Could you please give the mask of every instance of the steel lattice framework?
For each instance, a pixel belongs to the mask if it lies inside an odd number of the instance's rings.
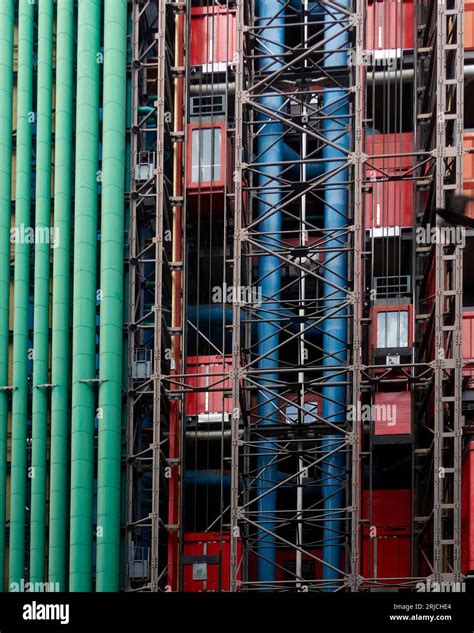
[[[418,536],[418,575],[432,578],[434,582],[461,582],[461,506],[462,372],[461,326],[462,312],[462,246],[454,241],[438,239],[426,249],[425,265],[421,271],[418,312],[421,317],[419,360],[429,364],[429,383],[423,394],[417,425],[416,458],[417,498],[415,510],[415,525]],[[463,1],[457,0],[417,3],[419,41],[418,46],[418,104],[417,115],[418,149],[429,155],[424,174],[426,185],[420,194],[419,218],[421,227],[437,226],[442,229],[442,221],[435,214],[435,208],[444,208],[449,195],[463,192],[464,49],[463,40]],[[435,277],[435,298],[429,305],[427,279],[433,266]]]
[[[177,101],[183,95],[182,78],[185,70],[179,65],[182,60],[184,8],[182,4],[151,0],[135,0],[132,4],[132,58],[131,63],[132,95],[130,225],[129,232],[129,294],[127,421],[127,517],[126,528],[127,546],[126,589],[159,591],[175,579],[179,502],[176,482],[179,475],[179,399],[173,400],[168,376],[181,365],[182,310],[179,287],[182,267],[181,257],[183,236],[181,217],[183,203],[181,154],[184,135],[182,120],[182,103]]]
[[[359,584],[359,424],[347,415],[347,405],[357,402],[362,365],[360,353],[361,275],[362,99],[362,2],[354,2],[349,9],[333,1],[319,1],[316,16],[306,4],[291,17],[291,8],[286,5],[287,40],[298,29],[300,36],[295,45],[275,54],[268,44],[268,28],[263,28],[249,0],[237,1],[236,115],[235,120],[235,198],[233,260],[233,287],[251,287],[249,301],[233,305],[233,391],[231,525],[231,590],[356,590]],[[272,565],[285,571],[290,580],[248,581],[248,558],[265,559],[269,541],[295,552],[296,566],[292,569],[277,560]],[[300,160],[281,160],[272,166],[277,175],[262,179],[262,160],[257,146],[270,129],[278,129],[278,139],[299,149]],[[278,261],[278,268],[292,267],[295,272],[278,297],[261,295],[262,281],[251,264],[270,255]],[[338,186],[348,192],[348,216],[341,228],[325,228],[318,211]],[[337,421],[323,417],[320,410],[311,414],[313,424],[307,424],[307,401],[330,399],[327,385],[343,387],[344,398],[335,404]],[[317,337],[334,318],[344,319],[347,341],[339,341],[339,351],[328,354]],[[278,343],[262,356],[249,330],[265,322],[278,336]],[[337,51],[337,37],[348,32],[356,62],[351,66],[327,63]],[[323,529],[330,529],[332,545],[341,549],[340,565],[332,566],[321,555]],[[330,571],[329,578],[305,578],[302,561],[309,558]],[[342,254],[348,259],[344,277],[327,281],[330,262]],[[278,509],[263,510],[262,498],[277,493],[286,494],[294,501],[280,503]],[[280,230],[268,234],[261,222],[278,212],[282,217]],[[332,113],[336,128],[348,112],[337,135],[325,132],[322,121]],[[270,419],[264,419],[254,397],[258,391],[273,411]],[[338,489],[343,490],[340,506],[328,508],[324,501]],[[336,150],[336,158],[325,170],[319,170],[328,146]],[[316,291],[323,281],[332,287],[330,305]],[[325,21],[331,26],[333,36],[321,41],[320,30]],[[338,106],[330,108],[321,95],[337,93]],[[333,490],[318,496],[317,488],[330,478]],[[263,361],[278,349],[279,355],[269,370]],[[299,424],[288,424],[288,407],[296,412]],[[331,458],[341,454],[341,467],[334,473]],[[290,183],[289,174],[297,168],[300,177]],[[243,556],[238,558],[237,539],[243,542]],[[282,199],[270,200],[275,191]],[[238,434],[243,422],[244,436]],[[305,19],[311,15],[311,28]],[[346,132],[350,143],[343,143]]]

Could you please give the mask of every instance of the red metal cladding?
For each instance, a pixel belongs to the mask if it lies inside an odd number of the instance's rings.
[[[387,227],[409,227],[413,226],[413,181],[392,181],[384,182],[373,176],[372,192],[365,196],[365,230]]]
[[[225,121],[219,122],[203,121],[198,124],[194,123],[188,125],[187,146],[187,190],[191,205],[198,204],[201,212],[208,212],[212,208],[213,212],[222,212],[225,188],[232,192],[232,149],[230,140],[227,135],[227,125]]]
[[[413,133],[409,132],[408,133],[384,134],[371,134],[367,136],[366,145],[366,151],[368,155],[367,164],[369,169],[377,172],[380,171],[386,172],[405,171],[409,170],[414,164],[414,142]]]
[[[463,310],[462,329],[462,350],[463,360],[469,364],[464,367],[463,373],[465,377],[469,378],[469,388],[474,388],[474,310]]]
[[[413,181],[408,179],[410,175],[409,171],[413,165],[413,153],[414,149],[412,132],[401,134],[375,134],[367,137],[367,151],[368,155],[366,175],[366,186],[371,189],[365,196],[365,229],[370,229],[386,227],[411,227],[413,223]],[[402,180],[403,175],[407,177]]]
[[[375,410],[374,425],[374,441],[379,440],[390,440],[394,442],[410,441],[412,430],[412,395],[410,391],[398,391],[396,392],[375,392],[374,397]]]
[[[467,195],[473,195],[474,185],[474,154],[466,153],[464,157],[464,164],[463,168],[464,174],[464,189]],[[464,147],[467,149],[474,149],[474,132],[465,132],[464,137]],[[474,204],[470,204],[467,209],[469,217],[474,217]],[[474,12],[473,15],[473,20],[474,18]]]
[[[368,526],[363,526],[362,559],[362,573],[365,578],[373,578],[384,579],[385,584],[398,584],[404,581],[398,579],[410,577],[410,523],[411,491],[407,489],[397,489],[393,490],[383,490],[363,491],[363,518],[368,521]]]
[[[209,356],[187,357],[187,372],[186,385],[194,390],[186,395],[186,417],[193,417],[210,414],[231,413],[232,409],[232,400],[229,393],[224,394],[224,389],[230,390],[232,386],[230,375],[232,364],[230,357],[217,356]]]
[[[367,50],[406,49],[414,49],[414,4],[413,0],[369,0],[367,11]]]
[[[230,535],[217,532],[207,532],[205,533],[188,533],[184,535],[183,554],[182,558],[183,566],[183,588],[185,592],[207,592],[230,591]],[[237,558],[240,562],[242,555],[242,544],[240,539],[237,546]]]
[[[461,504],[461,564],[463,573],[467,573],[474,570],[474,443],[472,440],[467,446],[464,455],[462,469]]]
[[[212,7],[193,7],[191,11],[190,66],[202,66],[214,64],[230,63],[234,61],[236,46],[236,17],[235,10],[229,10],[224,6],[213,5]]]
[[[464,9],[464,46],[466,50],[474,50],[474,2],[467,0],[465,0]]]

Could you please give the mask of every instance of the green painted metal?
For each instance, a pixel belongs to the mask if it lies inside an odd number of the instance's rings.
[[[32,406],[32,447],[31,470],[30,561],[30,582],[43,583],[45,575],[45,540],[48,410],[49,392],[45,386],[48,382],[49,356],[50,255],[51,195],[52,62],[53,58],[53,0],[42,0],[39,4],[38,30],[37,107],[36,172],[34,290],[33,375]]]
[[[49,516],[49,558],[48,579],[50,583],[58,583],[60,591],[65,591],[67,587],[66,568],[68,469],[68,444],[70,413],[68,406],[70,339],[69,335],[71,296],[71,238],[72,156],[74,34],[74,0],[57,0],[56,40],[55,158],[54,199],[54,230],[59,239],[53,251],[52,324],[52,354],[51,381],[54,386],[51,395],[51,426]]]
[[[103,112],[102,175],[100,308],[100,356],[99,363],[101,384],[99,394],[99,413],[97,500],[97,548],[96,591],[117,591],[119,587],[120,502],[121,421],[122,415],[122,358],[123,336],[124,224],[125,142],[126,108],[126,52],[127,30],[127,0],[104,0],[104,57]]]
[[[99,131],[100,40],[101,0],[78,0],[78,27],[76,103],[76,164],[74,238],[72,367],[71,443],[71,483],[69,591],[90,591],[92,584],[92,550],[95,399],[95,385],[89,381],[96,377],[96,328],[97,182]]]
[[[28,332],[30,245],[27,240],[17,239],[15,245],[13,350],[13,361],[12,434],[10,501],[9,578],[9,583],[20,584],[24,576],[25,550],[25,518],[27,463],[28,366]],[[20,0],[18,11],[18,54],[17,99],[16,172],[15,213],[15,223],[20,238],[23,231],[30,227],[31,176],[33,105],[33,65],[34,5],[27,0]]]
[[[0,387],[8,387],[9,329],[10,281],[10,258],[11,244],[10,239],[11,217],[12,136],[13,80],[14,11],[13,3],[2,2],[0,6],[0,295],[1,299],[0,304]],[[5,530],[6,526],[6,494],[8,407],[8,393],[4,388],[0,393],[0,592],[4,591],[5,550],[6,546]]]

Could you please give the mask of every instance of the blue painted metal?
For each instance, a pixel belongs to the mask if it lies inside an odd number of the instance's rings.
[[[341,539],[343,495],[344,461],[343,455],[340,451],[326,457],[321,480],[325,518],[323,522],[323,560],[329,565],[323,565],[323,579],[329,582],[324,590],[333,591],[337,585],[330,582],[340,577],[335,568],[341,568]],[[323,321],[323,346],[324,354],[323,365],[342,365],[347,359],[347,324],[344,311],[335,309],[344,299],[345,292],[336,289],[328,283],[323,283],[324,305],[328,312],[334,311],[335,315]],[[325,248],[340,248],[346,246],[346,241],[338,230],[348,225],[348,195],[347,186],[348,170],[344,169],[326,180],[324,222],[325,229],[337,229],[328,241]],[[323,94],[323,119],[322,130],[324,138],[344,149],[349,149],[349,136],[347,132],[349,120],[345,115],[349,115],[349,100],[347,92],[329,87]],[[334,377],[323,389],[322,417],[333,424],[343,422],[346,415],[346,388],[342,386],[331,386],[331,382],[337,381],[340,377]],[[323,276],[326,282],[332,282],[341,287],[347,286],[347,253],[329,253]],[[347,66],[348,34],[346,30],[326,43],[325,52],[336,51],[325,58],[325,69]],[[341,159],[345,159],[345,154],[337,148],[327,145],[323,149],[326,171],[334,170],[341,166]],[[328,40],[342,28],[334,22],[345,17],[342,13],[325,14],[324,39]],[[341,444],[341,434],[331,434],[322,440],[322,454],[336,450]],[[350,8],[350,0],[338,0],[341,7]],[[331,377],[331,370],[324,374]]]

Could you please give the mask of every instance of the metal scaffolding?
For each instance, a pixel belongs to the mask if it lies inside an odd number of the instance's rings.
[[[126,586],[128,590],[157,590],[166,588],[168,564],[173,568],[174,556],[167,558],[177,540],[173,535],[179,528],[179,501],[176,483],[179,477],[179,406],[170,395],[169,376],[181,363],[181,344],[176,342],[182,337],[181,299],[180,289],[182,262],[176,259],[182,251],[183,230],[181,225],[182,193],[182,166],[175,161],[176,154],[180,157],[184,134],[182,123],[182,103],[175,100],[175,93],[183,97],[182,85],[177,88],[185,70],[175,61],[182,60],[182,29],[176,34],[177,14],[183,15],[183,4],[148,0],[134,0],[132,10],[132,92],[130,225],[129,234],[129,295],[127,421],[127,518],[126,523],[127,545]]]
[[[462,245],[451,239],[444,239],[441,231],[439,237],[424,249],[424,266],[421,271],[418,303],[420,346],[420,361],[429,364],[429,382],[418,407],[417,437],[415,449],[416,461],[417,496],[415,512],[415,525],[417,532],[418,562],[417,575],[430,578],[435,582],[461,582],[461,489],[462,427],[462,264]],[[432,226],[442,230],[446,228],[434,209],[445,208],[448,196],[462,193],[463,183],[464,51],[463,36],[463,3],[459,0],[441,1],[417,3],[418,49],[418,85],[417,116],[418,148],[428,154],[430,158],[425,167],[420,195],[419,225],[429,230]],[[429,297],[429,274],[435,277],[435,297]]]
[[[397,585],[410,590],[419,579],[460,580],[460,541],[462,249],[450,243],[419,244],[417,229],[431,226],[448,193],[462,190],[463,132],[463,34],[460,0],[417,3],[416,48],[397,56],[397,66],[389,73],[366,61],[369,48],[368,0],[284,2],[273,15],[261,14],[263,3],[236,0],[236,54],[225,69],[190,67],[188,49],[191,3],[133,2],[132,88],[129,361],[127,440],[127,590],[183,590],[184,565],[195,558],[183,555],[186,534],[220,532],[219,586],[227,586],[224,542],[230,537],[230,591],[374,591]],[[381,455],[375,447],[375,423],[361,420],[360,407],[374,404],[377,391],[409,391],[414,434],[398,451],[412,480],[411,527],[411,573],[405,577],[385,578],[371,558],[373,475]],[[199,182],[193,196],[187,194],[187,128],[218,126],[233,159],[222,150],[223,193],[200,182],[204,150],[212,172],[218,162],[211,149],[197,145]],[[387,353],[376,359],[372,349],[377,332],[376,307],[407,304],[411,338],[401,359]],[[397,199],[408,194],[413,200],[413,221],[404,224],[399,216],[378,235],[368,219],[369,196],[381,186],[394,215],[403,213]],[[400,100],[387,115],[388,127],[381,132],[397,139],[388,149],[368,145],[381,117],[370,110],[379,94],[383,89],[385,102]],[[189,403],[204,393],[223,398],[218,427],[207,418],[190,420]],[[408,152],[398,136],[411,113],[403,111],[408,89],[412,91],[415,148]],[[233,287],[232,309],[206,303],[214,281]],[[213,103],[216,93],[225,105],[217,115],[191,115],[192,108]],[[207,355],[222,359],[203,384],[199,365]],[[394,257],[382,275],[374,263]],[[430,296],[432,268],[436,271],[435,298]],[[184,508],[191,497],[195,508],[186,515]],[[219,8],[212,16],[212,30],[217,28]],[[221,505],[209,511],[209,495]],[[231,396],[230,424],[224,404]],[[394,180],[399,188],[386,194]],[[186,95],[196,98],[188,108]]]
[[[303,3],[300,10],[286,4],[287,20],[278,27],[278,15],[264,22],[249,0],[237,1],[237,35],[235,135],[233,285],[250,287],[247,302],[233,304],[232,391],[231,590],[291,590],[308,591],[357,589],[359,582],[359,423],[346,413],[358,399],[361,367],[360,344],[361,287],[362,95],[362,1],[345,5],[320,1],[317,16],[310,5]],[[279,296],[262,294],[263,276],[255,270],[254,262],[272,256],[277,271],[293,270],[293,276],[285,276]],[[324,203],[337,215],[329,199],[339,188],[348,196],[347,212],[341,227],[327,228],[321,210]],[[266,136],[297,150],[298,159],[262,160],[261,139]],[[343,319],[345,335],[331,352],[320,343],[332,324]],[[284,28],[287,42],[298,33],[294,46],[272,51],[271,28]],[[264,324],[274,342],[263,352],[249,331]],[[251,559],[270,565],[269,579],[249,580]],[[356,63],[340,62],[340,36],[350,34],[342,49],[343,56],[353,46]],[[337,279],[331,276],[331,262],[340,257],[348,260],[343,274]],[[272,231],[265,230],[265,220],[281,212],[281,226]],[[303,562],[314,561],[323,573],[305,575]],[[280,549],[293,551],[292,561],[279,560]],[[342,387],[342,399],[335,400],[330,389]],[[331,30],[326,39],[320,38],[323,25]],[[264,501],[278,494],[279,506]],[[274,168],[271,176],[261,176],[266,167]],[[331,160],[327,159],[327,148],[335,150]],[[243,544],[243,555],[238,555],[238,540]],[[334,129],[323,128],[330,117]],[[240,439],[239,428],[243,422],[244,437]]]

